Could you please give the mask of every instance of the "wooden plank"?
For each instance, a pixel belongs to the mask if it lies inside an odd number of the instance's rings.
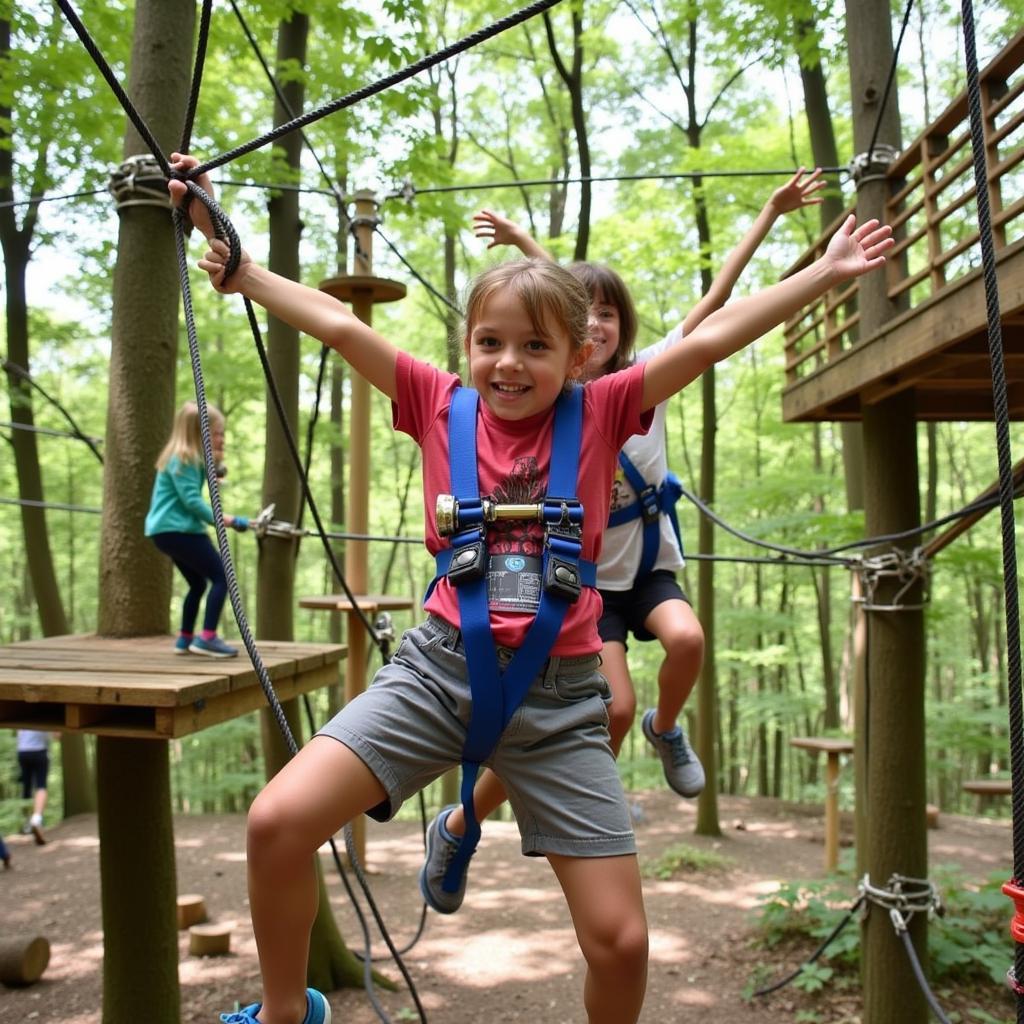
[[[907,371],[917,362],[924,364],[915,376],[927,376],[927,361],[960,341],[985,329],[985,297],[980,270],[975,270],[947,286],[943,291],[914,309],[895,318],[871,338],[862,341],[843,352],[829,363],[786,387],[783,393],[783,415],[787,422],[820,416],[834,403],[844,398],[857,396],[872,384]],[[1024,242],[1022,238],[997,256],[1001,308],[1011,314],[1024,307]],[[950,418],[957,418],[956,409],[950,408]],[[911,386],[909,377],[904,386]]]
[[[355,595],[357,606],[360,610],[371,612],[382,610],[402,610],[415,607],[419,603],[405,596],[377,595]],[[353,611],[352,603],[345,594],[331,594],[329,595],[301,597],[298,602],[300,607],[315,610],[342,611]]]
[[[42,666],[38,669],[0,670],[0,698],[10,698],[33,702],[51,702],[93,704],[119,704],[143,706],[172,706],[183,701],[207,698],[229,691],[228,677],[149,676],[139,673],[65,672]],[[255,682],[255,673],[249,670]]]
[[[842,753],[852,753],[854,749],[854,743],[852,739],[836,737],[792,737],[789,742],[792,747],[820,752],[841,754]]]
[[[1008,779],[980,779],[978,780],[969,780],[962,783],[962,788],[965,792],[985,796],[1012,795],[1012,782]]]
[[[156,713],[155,732],[165,738],[179,738],[268,706],[267,697],[259,686],[233,692],[198,704],[169,709],[159,709]],[[338,668],[333,664],[299,674],[276,682],[274,687],[278,700],[283,702],[300,695],[338,682]]]

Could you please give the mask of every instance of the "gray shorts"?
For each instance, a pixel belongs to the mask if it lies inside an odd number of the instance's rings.
[[[607,707],[611,691],[598,669],[597,655],[570,658],[551,657],[509,723],[487,763],[503,781],[520,830],[524,855],[558,854],[583,857],[618,856],[637,852],[630,817],[609,741]],[[391,819],[405,800],[460,762],[471,702],[461,631],[433,616],[405,633],[392,661],[379,670],[369,688],[343,708],[319,733],[343,742],[365,762],[387,792],[388,800],[367,812],[379,821]],[[498,648],[499,664],[503,670],[514,652]]]

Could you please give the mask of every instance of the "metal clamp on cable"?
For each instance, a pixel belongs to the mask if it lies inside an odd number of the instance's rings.
[[[891,145],[876,142],[869,152],[857,154],[852,158],[848,166],[849,173],[857,188],[871,181],[885,180],[889,168],[895,161],[899,155],[900,151]]]
[[[923,609],[929,601],[930,562],[921,547],[908,551],[899,549],[877,556],[867,556],[860,559],[854,568],[860,577],[862,594],[852,599],[867,611],[906,611]],[[895,580],[900,586],[887,604],[877,603],[875,596],[882,579]],[[919,582],[922,587],[922,601],[912,604],[902,602],[905,595]]]
[[[148,206],[170,209],[170,198],[167,188],[167,180],[159,164],[154,157],[148,154],[138,154],[127,158],[119,167],[111,172],[108,181],[108,189],[115,199],[118,210],[134,206]]]

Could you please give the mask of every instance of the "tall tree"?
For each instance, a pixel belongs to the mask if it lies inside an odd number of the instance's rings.
[[[22,31],[40,40],[30,53],[29,49],[12,50],[12,18],[0,16],[0,246],[3,250],[7,347],[6,369],[11,421],[23,429],[14,429],[11,438],[19,497],[27,503],[20,508],[28,574],[44,637],[69,633],[69,626],[55,571],[44,503],[44,491],[34,424],[31,378],[30,338],[26,277],[37,235],[39,204],[27,202],[19,225],[15,186],[21,183],[27,196],[42,200],[66,162],[56,154],[63,129],[88,131],[88,125],[70,129],[67,112],[54,102],[57,69],[70,59],[57,16],[40,25],[23,24],[32,21],[32,11],[19,10]],[[95,810],[94,784],[82,735],[63,734],[61,750],[65,816]],[[85,153],[83,162],[90,163],[91,152]]]

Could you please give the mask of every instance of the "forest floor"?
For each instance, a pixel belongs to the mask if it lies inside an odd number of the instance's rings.
[[[644,878],[651,937],[650,976],[643,1023],[776,1024],[780,1021],[857,1024],[861,999],[855,985],[829,986],[813,997],[791,987],[754,1002],[746,996],[759,969],[768,977],[780,976],[812,953],[815,943],[769,951],[758,944],[753,910],[784,880],[820,878],[823,864],[821,810],[762,799],[720,797],[721,838],[694,836],[695,806],[664,791],[633,793],[642,863],[650,866],[679,843],[705,854],[710,864],[663,879]],[[515,823],[491,823],[473,863],[466,903],[461,912],[448,918],[429,913],[425,934],[405,959],[432,1024],[577,1023],[584,1019],[580,1001],[583,972],[572,928],[552,874],[543,860],[521,857]],[[102,947],[96,818],[82,815],[49,829],[47,846],[36,847],[29,837],[11,837],[12,870],[0,872],[1,935],[48,936],[52,960],[40,982],[23,989],[0,989],[0,1022],[15,1024],[100,1024]],[[189,955],[187,931],[180,937],[181,1021],[214,1023],[220,1012],[258,997],[258,970],[246,902],[243,816],[198,816],[176,818],[178,892],[202,893],[212,920],[236,922],[230,956],[200,958]],[[416,880],[422,853],[419,823],[397,822],[382,827],[369,822],[368,861],[373,893],[397,944],[402,946],[417,926],[421,907]],[[994,872],[1010,874],[1011,836],[1008,822],[943,815],[940,829],[929,832],[931,866],[958,864],[965,880],[981,882]],[[940,1003],[961,1020],[1011,1021],[1014,1003],[1006,988],[985,984],[966,991],[939,986]],[[369,1024],[378,1019],[361,988],[330,993],[334,1024]],[[353,913],[326,853],[324,863],[340,927],[353,947],[361,940]],[[381,994],[381,1002],[394,1022],[417,1020],[407,989]],[[393,964],[382,964],[381,970],[400,981]],[[1007,966],[1012,962],[1012,943],[1007,937]],[[988,1017],[968,1013],[977,1005]]]

